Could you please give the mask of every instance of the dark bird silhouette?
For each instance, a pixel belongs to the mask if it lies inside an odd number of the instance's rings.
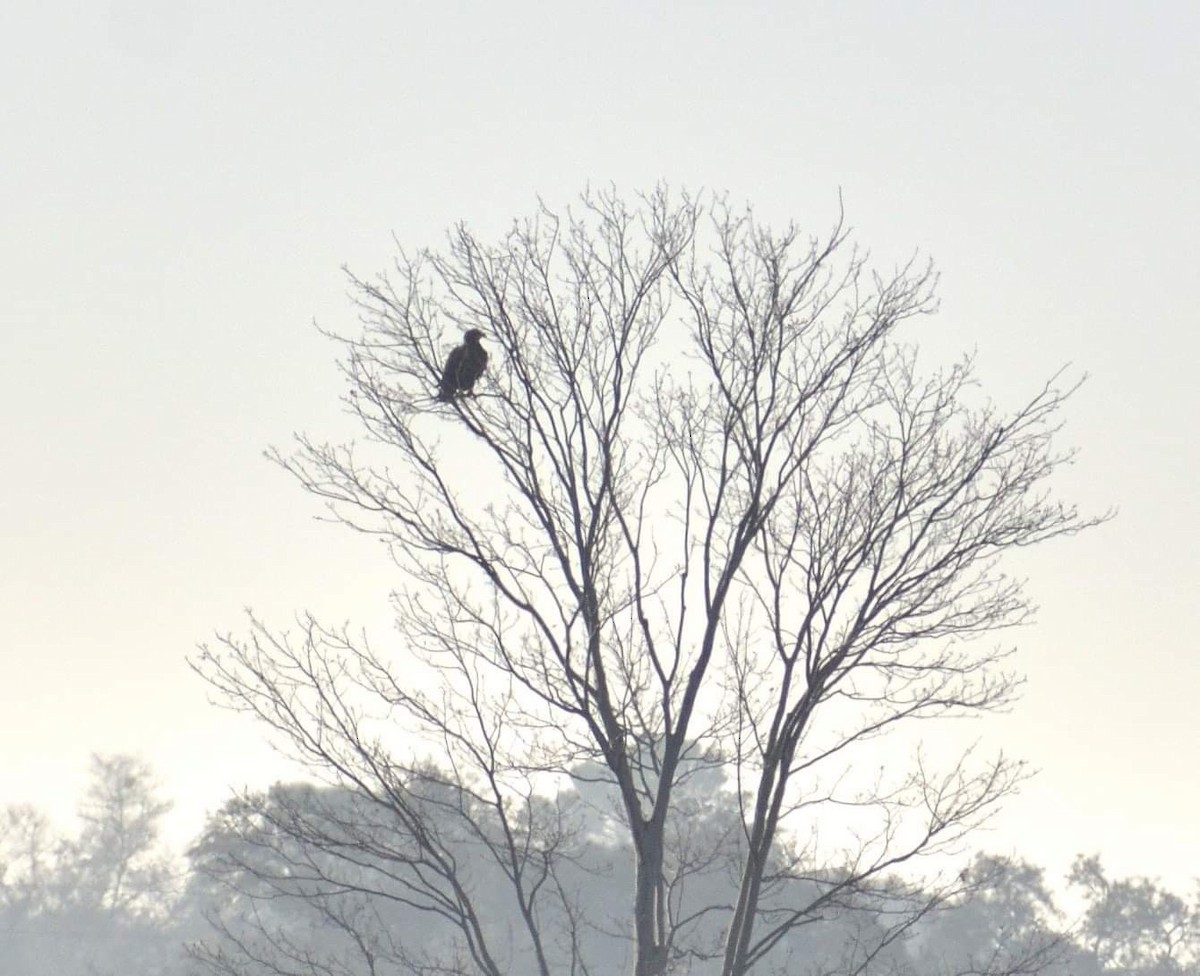
[[[450,403],[456,395],[462,393],[471,393],[474,385],[485,371],[488,359],[488,354],[479,343],[484,334],[475,328],[465,332],[463,344],[452,350],[445,363],[436,399],[441,402]]]

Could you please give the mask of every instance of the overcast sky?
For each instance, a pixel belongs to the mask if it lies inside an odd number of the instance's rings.
[[[331,345],[312,326],[353,329],[342,264],[365,276],[387,267],[396,246],[436,245],[458,219],[493,237],[537,203],[565,204],[588,183],[726,189],[768,222],[827,230],[842,195],[857,238],[885,271],[917,250],[940,268],[942,312],[909,334],[942,356],[976,349],[986,391],[1010,407],[1065,363],[1092,377],[1070,405],[1062,442],[1082,451],[1057,488],[1091,512],[1119,506],[1117,520],[1080,538],[1056,542],[1013,563],[1042,607],[1037,625],[1015,635],[1028,690],[1012,714],[980,723],[971,732],[1042,769],[981,844],[1063,870],[1074,853],[1099,851],[1114,872],[1156,875],[1180,887],[1200,871],[1200,717],[1198,507],[1196,236],[1200,227],[1200,4],[1185,2],[838,3],[316,3],[11,0],[0,8],[0,598],[0,803],[29,801],[65,815],[82,785],[90,752],[136,751],[153,763],[176,801],[172,835],[183,840],[232,787],[288,775],[247,722],[211,706],[185,658],[214,633],[241,629],[246,605],[277,624],[303,609],[384,629],[390,566],[379,546],[312,519],[320,508],[260,455],[298,430],[349,437]]]

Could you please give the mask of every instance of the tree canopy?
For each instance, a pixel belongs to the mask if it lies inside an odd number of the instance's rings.
[[[719,197],[675,195],[663,188],[628,203],[614,191],[589,192],[562,214],[544,208],[492,245],[459,225],[444,250],[402,251],[390,273],[351,280],[363,330],[341,338],[350,405],[366,434],[365,444],[329,445],[302,435],[294,453],[272,455],[345,524],[386,540],[396,566],[396,641],[384,648],[306,615],[294,634],[252,619],[250,632],[207,647],[195,665],[225,703],[258,716],[295,752],[372,812],[362,844],[371,850],[386,822],[413,902],[451,925],[444,970],[500,975],[515,951],[539,974],[594,967],[585,932],[624,932],[634,976],[703,965],[726,976],[772,966],[831,913],[872,913],[876,922],[845,949],[849,972],[876,966],[919,920],[972,887],[953,870],[897,895],[896,876],[959,844],[1022,779],[1019,761],[969,752],[940,766],[924,754],[880,766],[873,748],[916,720],[979,713],[1010,705],[1019,681],[987,636],[1030,619],[1030,600],[1002,565],[1006,552],[1074,533],[1099,521],[1052,497],[1050,477],[1071,455],[1054,444],[1070,382],[1037,382],[1023,401],[1002,408],[977,395],[970,359],[927,371],[903,330],[935,309],[933,270],[914,262],[885,275],[871,270],[841,220],[825,235],[771,229]],[[573,782],[616,808],[611,830],[628,847],[631,870],[623,918],[594,918],[576,898],[570,817],[551,801]],[[486,332],[494,352],[474,395],[430,410],[448,338],[467,328]],[[710,835],[682,816],[689,781],[710,769],[726,784],[738,816]],[[257,814],[294,839],[351,857],[320,814],[279,818],[265,798]],[[498,937],[487,897],[500,885],[514,914]],[[691,901],[706,871],[733,879],[720,896]],[[465,836],[478,846],[469,862],[454,852]]]

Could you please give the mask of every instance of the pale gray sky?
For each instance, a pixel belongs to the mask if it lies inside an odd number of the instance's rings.
[[[210,706],[184,658],[216,630],[241,629],[243,605],[279,622],[300,608],[383,627],[390,568],[381,549],[310,518],[318,508],[260,455],[298,428],[333,437],[351,432],[338,411],[334,348],[310,326],[353,327],[340,264],[369,275],[389,264],[393,234],[408,247],[434,243],[460,217],[491,235],[544,199],[563,204],[589,181],[634,190],[656,183],[727,189],[769,221],[825,230],[842,193],[858,238],[886,269],[918,248],[941,269],[942,314],[918,327],[937,356],[976,348],[987,391],[1010,405],[1067,361],[1093,377],[1071,406],[1063,441],[1083,448],[1060,490],[1094,511],[1118,504],[1118,520],[1079,539],[1054,544],[1017,563],[1043,608],[1038,625],[1017,635],[1029,689],[1017,710],[972,731],[1043,769],[982,843],[1062,870],[1076,851],[1100,851],[1114,871],[1155,874],[1179,886],[1199,872],[1200,718],[1198,507],[1196,235],[1200,222],[1200,5],[1188,2],[588,3],[37,2],[17,0],[0,13],[0,471],[0,607],[6,680],[0,686],[0,802],[29,801],[65,812],[80,789],[90,751],[136,751],[154,762],[179,805],[173,831],[185,837],[232,784],[264,782],[281,771],[250,725]]]

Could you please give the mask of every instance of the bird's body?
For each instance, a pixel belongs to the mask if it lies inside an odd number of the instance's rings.
[[[471,393],[474,385],[482,375],[487,365],[488,355],[479,342],[484,333],[472,328],[465,333],[463,344],[452,350],[446,361],[439,385],[437,400],[450,403],[458,393]]]

